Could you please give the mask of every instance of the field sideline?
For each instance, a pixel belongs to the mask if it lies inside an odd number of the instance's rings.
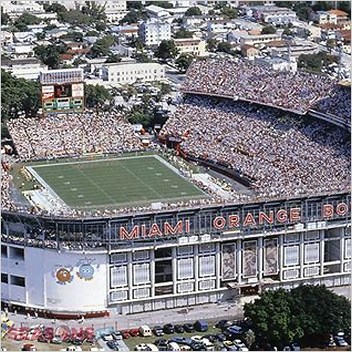
[[[205,197],[205,193],[175,172],[163,159],[159,160],[156,156],[133,157],[88,161],[78,161],[45,165],[33,165],[28,169],[36,174],[45,182],[41,182],[47,185],[69,206],[76,209],[110,207],[120,205],[139,205],[162,201],[182,200]]]

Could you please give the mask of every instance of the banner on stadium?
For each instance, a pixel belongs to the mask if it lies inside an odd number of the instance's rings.
[[[42,93],[45,94],[50,93],[54,93],[54,85],[48,85],[46,86],[42,86]]]
[[[84,95],[84,85],[83,83],[79,83],[77,84],[72,84],[72,96],[73,98],[78,97],[83,97]]]
[[[298,207],[291,208],[284,208],[272,210],[264,209],[254,212],[241,212],[224,215],[215,215],[212,219],[208,231],[231,231],[243,228],[260,228],[269,225],[297,224],[308,221],[302,217],[302,209]],[[193,233],[195,229],[193,227],[194,221],[191,221],[191,218],[187,218],[174,222],[147,223],[135,224],[132,226],[120,226],[118,234],[121,240],[130,240],[142,238],[146,238],[187,234]],[[323,204],[321,207],[321,214],[316,217],[315,221],[332,219],[340,217],[346,217],[349,213],[349,205],[343,202],[334,205],[332,204]]]

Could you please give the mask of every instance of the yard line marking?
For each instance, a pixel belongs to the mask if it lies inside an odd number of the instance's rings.
[[[114,199],[106,192],[94,181],[85,174],[82,170],[78,169],[76,170],[78,171],[92,184],[111,200],[114,202],[115,205],[116,201],[115,199]]]

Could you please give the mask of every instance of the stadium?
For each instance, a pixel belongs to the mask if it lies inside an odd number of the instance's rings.
[[[273,72],[241,61],[201,60],[190,65],[183,87],[183,101],[161,129],[158,141],[145,148],[131,126],[118,111],[102,112],[84,110],[82,86],[78,90],[79,101],[73,95],[72,85],[81,84],[82,78],[77,72],[54,73],[51,78],[43,78],[43,91],[53,91],[44,117],[20,118],[9,121],[7,126],[12,137],[14,153],[2,148],[2,272],[1,295],[2,305],[11,309],[33,311],[48,317],[104,316],[112,312],[124,314],[189,306],[222,301],[279,287],[290,288],[303,283],[325,284],[330,287],[351,284],[350,171],[350,90],[325,77],[304,73],[290,74]],[[60,106],[55,101],[58,84],[70,103]]]

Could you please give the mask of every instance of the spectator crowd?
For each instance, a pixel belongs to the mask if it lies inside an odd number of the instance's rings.
[[[168,119],[161,132],[163,137],[172,136],[182,138],[180,147],[183,152],[194,157],[210,160],[220,164],[224,164],[235,171],[239,176],[246,176],[254,180],[252,186],[257,195],[265,198],[327,193],[348,190],[350,186],[350,143],[349,134],[343,129],[329,125],[319,121],[281,112],[277,109],[261,108],[241,102],[221,101],[210,98],[188,97],[176,112],[174,116]]]
[[[337,82],[326,76],[299,71],[295,73],[277,71],[246,61],[234,60],[209,59],[194,61],[188,70],[186,79],[182,88],[184,92],[227,97],[262,104],[287,110],[300,114],[304,114],[313,107],[322,112],[326,111],[344,119],[350,120],[351,93],[349,89],[339,88]]]
[[[63,157],[66,156],[77,156],[87,153],[97,152],[108,153],[115,153],[143,149],[140,140],[135,135],[131,124],[125,121],[119,113],[98,113],[88,110],[81,114],[76,114],[54,115],[42,118],[19,118],[8,121],[8,128],[15,144],[19,157],[23,160]]]

